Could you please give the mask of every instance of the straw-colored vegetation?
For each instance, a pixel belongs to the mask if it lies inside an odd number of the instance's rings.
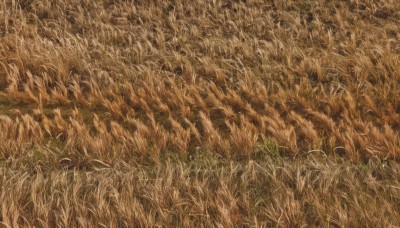
[[[179,226],[208,226],[265,225],[298,226],[306,224],[318,226],[381,226],[400,225],[400,50],[400,1],[390,0],[195,0],[191,1],[175,0],[0,0],[0,224],[7,227],[22,226],[151,226],[156,225]]]
[[[392,161],[384,162],[374,159],[363,165],[356,165],[343,161],[334,161],[330,158],[316,157],[295,160],[283,159],[278,157],[259,162],[217,164],[201,159],[188,163],[181,163],[168,160],[163,166],[147,167],[137,167],[127,166],[116,169],[102,169],[84,172],[76,170],[58,170],[50,172],[44,172],[40,170],[0,170],[0,197],[2,222],[10,227],[24,226],[49,227],[151,227],[155,226],[176,227],[235,227],[239,226],[250,227],[270,226],[293,227],[302,227],[306,225],[320,227],[389,227],[400,224],[399,210],[400,206],[400,164]]]

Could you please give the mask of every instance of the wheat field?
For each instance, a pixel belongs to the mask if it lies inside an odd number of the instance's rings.
[[[0,227],[148,227],[153,226],[192,227],[329,226],[400,226],[400,2],[395,0],[192,0],[0,0]]]

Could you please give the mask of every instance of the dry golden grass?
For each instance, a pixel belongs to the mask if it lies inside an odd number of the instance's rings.
[[[180,227],[213,227],[218,226],[227,227],[242,226],[246,227],[273,226],[291,227],[314,226],[352,227],[356,226],[387,227],[400,225],[400,165],[395,162],[385,162],[374,159],[363,165],[353,165],[342,160],[333,162],[331,158],[283,159],[278,157],[258,163],[253,161],[242,163],[233,162],[222,164],[202,163],[202,157],[190,163],[175,162],[169,159],[163,166],[151,167],[123,166],[116,169],[102,167],[92,171],[72,170],[63,170],[43,171],[39,169],[33,170],[19,167],[18,170],[0,168],[0,183],[2,190],[0,194],[1,208],[1,224],[5,227],[53,227],[57,226],[64,227],[144,227],[157,226]]]
[[[362,177],[343,168],[336,171],[345,177],[335,177],[334,165],[310,159],[308,154],[321,153],[333,158],[340,156],[356,164],[368,162],[370,158],[394,161],[400,160],[400,2],[392,0],[297,1],[293,0],[196,0],[192,1],[66,0],[2,0],[0,6],[0,159],[4,165],[1,198],[3,203],[0,219],[4,225],[67,226],[103,221],[104,225],[123,226],[132,222],[146,226],[161,224],[178,225],[194,224],[231,226],[238,224],[261,225],[266,221],[283,226],[308,224],[321,225],[398,225],[399,207],[393,199],[399,199],[398,180],[392,176],[387,185],[365,181]],[[298,159],[305,165],[284,166],[287,177],[274,177],[277,183],[282,183],[280,195],[271,198],[270,207],[258,211],[260,203],[249,196],[253,188],[246,183],[250,178],[234,179],[229,172],[250,172],[258,163],[246,164],[250,160],[261,161],[274,153]],[[206,175],[191,179],[185,176],[194,171],[189,164],[199,153],[211,160],[233,162],[227,171],[213,173],[209,168]],[[312,165],[321,166],[325,176],[339,186],[349,184],[348,196],[333,190],[333,201],[325,199],[327,193],[314,183]],[[208,174],[223,186],[215,199],[208,186],[201,195],[190,190],[196,182],[199,188],[208,181]],[[310,192],[306,196],[290,193],[291,184],[303,171],[309,179],[301,180]],[[182,175],[183,181],[171,184],[178,186],[179,192],[162,193],[160,188],[176,174]],[[183,163],[176,167],[164,160],[172,154]],[[162,182],[147,182],[140,178],[153,178],[156,169]],[[148,193],[149,206],[137,196],[142,190]],[[197,216],[189,217],[186,204],[194,205]],[[372,208],[372,198],[376,192],[383,195]],[[230,187],[246,184],[240,197],[237,191]],[[4,191],[17,188],[18,195],[10,197]],[[90,173],[84,171],[103,168],[112,170]],[[133,178],[120,188],[115,187],[128,177]],[[320,201],[321,205],[308,206],[307,201]],[[85,197],[85,191],[104,191]],[[365,188],[379,189],[374,192],[360,193]],[[82,180],[70,186],[72,176]],[[167,208],[175,203],[179,205],[171,212]],[[269,186],[267,190],[272,195],[275,187]],[[130,167],[125,173],[117,167]],[[136,190],[129,184],[140,183]],[[154,167],[150,171],[137,166]],[[120,199],[112,194],[127,195]],[[48,214],[57,207],[57,214]],[[77,169],[68,172],[61,168]],[[333,213],[336,207],[341,214]],[[26,174],[22,169],[32,169]],[[241,200],[239,204],[227,204]]]

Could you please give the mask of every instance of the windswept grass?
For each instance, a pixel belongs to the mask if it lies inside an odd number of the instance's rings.
[[[318,226],[380,226],[399,225],[399,199],[398,163],[400,154],[400,2],[391,0],[298,1],[292,0],[196,0],[192,1],[66,0],[5,0],[0,3],[0,165],[2,171],[0,220],[4,226],[83,226],[87,224],[99,226],[159,225],[232,226],[239,224],[255,226],[266,225],[299,226],[306,224]],[[384,170],[377,181],[376,169],[389,162],[395,171]],[[200,175],[193,166],[194,159],[204,169]],[[172,189],[162,192],[168,182]],[[279,165],[271,157],[285,161]],[[367,164],[364,171],[357,164]],[[328,157],[320,158],[313,154],[323,154]],[[12,196],[5,193],[15,189]]]

